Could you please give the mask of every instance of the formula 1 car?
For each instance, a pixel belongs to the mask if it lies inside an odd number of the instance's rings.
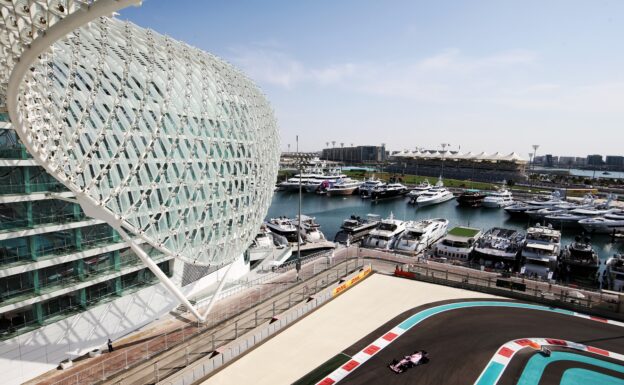
[[[398,360],[394,359],[392,363],[388,365],[390,369],[394,372],[398,374],[404,372],[410,368],[429,362],[428,353],[423,350],[419,350],[410,355],[406,355],[402,360]]]

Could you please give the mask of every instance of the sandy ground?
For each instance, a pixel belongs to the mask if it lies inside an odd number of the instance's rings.
[[[209,385],[242,384],[289,384],[297,380],[397,315],[412,308],[436,301],[467,298],[498,298],[495,296],[388,276],[376,274],[329,303],[216,374],[203,383]]]

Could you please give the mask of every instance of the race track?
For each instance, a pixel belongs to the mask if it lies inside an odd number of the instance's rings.
[[[423,320],[351,372],[340,384],[435,384],[460,385],[473,384],[477,379],[492,357],[502,345],[511,340],[531,337],[558,338],[588,345],[618,353],[624,353],[624,328],[609,324],[552,312],[514,308],[490,307],[473,307],[447,311]],[[591,367],[590,373],[603,373],[624,384],[622,374],[585,363],[564,360],[548,365],[539,384],[560,384],[566,369]],[[436,303],[414,309],[394,318],[343,352],[347,355],[352,356],[411,315],[427,308],[442,304]],[[389,362],[420,349],[428,350],[431,359],[430,363],[413,368],[402,374],[395,374],[387,368]],[[515,384],[521,375],[526,363],[533,355],[524,350],[513,359],[501,378],[500,384]],[[568,385],[575,383],[567,381]]]

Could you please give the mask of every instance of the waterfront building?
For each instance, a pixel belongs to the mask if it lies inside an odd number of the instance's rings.
[[[606,156],[606,160],[605,162],[607,166],[614,168],[620,168],[620,169],[624,168],[624,156],[620,156],[608,155]]]
[[[279,158],[277,130],[273,114],[264,96],[244,75],[216,57],[130,23],[107,16],[134,1],[49,2],[4,2],[0,7],[0,261],[0,364],[5,384],[19,384],[57,366],[63,360],[76,357],[115,338],[123,336],[168,313],[184,299],[206,290],[225,275],[235,280],[250,269],[243,252],[256,234],[270,203]]]
[[[385,168],[390,172],[412,174],[435,177],[442,175],[446,178],[465,179],[480,181],[499,182],[504,180],[509,181],[525,181],[527,177],[526,173],[527,161],[515,153],[505,155],[500,153],[488,154],[483,152],[478,154],[455,152],[417,151],[413,152],[404,151],[392,155],[390,159],[391,163]]]
[[[546,156],[545,154],[544,166],[547,167],[552,167],[559,163],[560,159],[558,158],[560,157],[554,156],[551,154],[547,154]]]
[[[592,155],[588,155],[587,158],[587,162],[586,162],[588,166],[600,166],[604,165],[603,156],[598,154],[594,154]]]
[[[321,157],[323,160],[340,162],[353,164],[374,163],[382,162],[386,160],[386,154],[385,145],[380,146],[364,146],[342,147],[326,148],[322,150]]]

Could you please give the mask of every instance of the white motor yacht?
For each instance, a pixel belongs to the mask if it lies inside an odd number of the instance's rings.
[[[534,200],[530,200],[526,202],[518,202],[516,201],[509,205],[504,208],[507,213],[513,216],[520,215],[525,215],[528,211],[551,207],[565,203],[564,199],[561,199],[561,195],[558,191],[554,191],[549,197],[542,199]]]
[[[606,262],[606,269],[605,274],[606,282],[605,282],[610,290],[621,292],[624,291],[624,255],[615,255],[609,258]]]
[[[333,185],[331,183],[326,190],[328,196],[334,196],[353,195],[363,182],[349,178],[343,178],[336,181]]]
[[[324,235],[320,230],[320,225],[315,222],[315,218],[305,215],[301,215],[301,222],[302,240],[305,242],[316,242],[325,241],[326,239]],[[299,227],[299,217],[297,216],[295,220],[292,221],[292,223],[295,227]]]
[[[395,219],[392,212],[387,219],[383,219],[378,226],[378,227],[371,231],[361,244],[365,247],[376,248],[386,250],[390,250],[398,236],[405,231],[405,222]]]
[[[624,210],[619,210],[608,213],[603,216],[591,218],[582,219],[577,223],[590,233],[605,234],[612,234],[615,232],[624,232]]]
[[[482,202],[482,207],[491,208],[497,208],[506,207],[514,203],[512,193],[505,188],[501,188],[499,191],[492,192],[485,197]]]
[[[415,198],[423,194],[428,191],[434,187],[428,182],[430,181],[426,180],[414,187],[408,192],[407,197],[412,198],[410,199]]]
[[[549,215],[544,217],[544,219],[547,223],[551,223],[558,226],[571,226],[580,225],[580,221],[585,219],[608,215],[608,214],[617,210],[613,209],[608,209],[586,208],[578,208],[562,213]]]
[[[327,187],[331,186],[335,184],[340,180],[349,178],[345,174],[341,174],[335,171],[331,171],[329,172],[315,175],[314,177],[308,179],[308,181],[305,187],[305,191],[311,193],[316,192],[322,186]]]
[[[418,221],[410,221],[406,223],[406,230],[399,237],[395,243],[394,248],[395,250],[413,253],[419,253],[426,249],[446,234],[449,221],[442,218],[433,219]]]
[[[416,204],[419,206],[425,206],[437,204],[445,202],[450,200],[454,198],[453,193],[446,189],[443,184],[441,177],[440,179],[434,188],[432,188],[426,192],[416,198]]]
[[[380,216],[375,214],[368,214],[366,218],[362,218],[358,216],[353,215],[348,219],[344,220],[340,231],[335,235],[334,242],[346,244],[351,244],[360,241],[370,233],[373,229],[377,227],[381,220]]]
[[[296,243],[299,241],[298,230],[297,226],[294,225],[292,220],[286,217],[279,217],[277,218],[272,218],[267,222],[265,224],[269,230],[274,233],[285,238],[290,243]]]
[[[383,186],[384,184],[381,180],[373,178],[365,181],[359,186],[359,192],[361,197],[364,198],[369,198],[373,189],[380,186]]]
[[[294,176],[279,184],[278,187],[280,190],[285,191],[295,192],[299,190],[299,185],[301,184],[302,191],[306,192],[309,185],[317,186],[315,188],[319,186],[321,182],[318,181],[318,178],[322,176],[322,174],[314,173],[302,173]]]
[[[521,252],[521,257],[524,262],[524,273],[530,276],[536,276],[545,279],[552,279],[553,275],[557,268],[557,259],[559,255],[561,246],[561,232],[552,228],[551,226],[542,226],[538,224],[534,227],[529,228],[527,231],[526,243]]]
[[[285,249],[288,247],[288,242],[282,237],[276,235],[269,230],[266,225],[263,225],[250,246],[247,251],[251,264],[254,265],[268,257],[278,255]]]

